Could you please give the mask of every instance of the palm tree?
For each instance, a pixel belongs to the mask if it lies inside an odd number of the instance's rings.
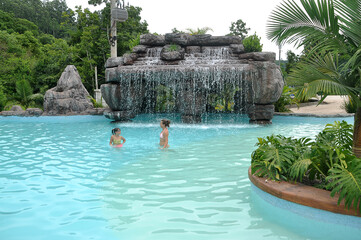
[[[361,41],[361,0],[300,0],[300,5],[293,0],[284,0],[271,14],[267,26],[267,37],[278,44],[289,43],[293,43],[303,48],[306,55],[305,59],[293,70],[289,76],[292,79],[305,84],[298,91],[298,97],[303,98],[310,98],[321,91],[323,95],[320,101],[321,102],[330,94],[345,95],[349,96],[351,103],[357,106],[354,123],[353,142],[353,151],[357,157],[361,157],[361,49],[360,45]]]

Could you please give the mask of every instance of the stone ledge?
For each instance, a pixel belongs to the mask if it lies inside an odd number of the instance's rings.
[[[248,172],[249,178],[253,184],[262,190],[272,195],[282,199],[306,206],[319,209],[341,214],[361,217],[360,211],[355,212],[355,210],[345,208],[344,201],[342,201],[340,205],[337,205],[339,195],[336,194],[333,198],[330,195],[330,191],[324,190],[298,183],[280,182],[269,180],[255,176],[251,174],[251,167],[249,167]]]
[[[354,113],[350,113],[328,114],[318,114],[306,113],[302,113],[284,112],[275,112],[274,115],[283,116],[293,116],[308,117],[312,117],[327,118],[344,117],[350,117],[354,116]]]

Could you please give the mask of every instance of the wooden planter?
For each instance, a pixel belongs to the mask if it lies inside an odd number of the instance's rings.
[[[285,200],[306,206],[328,211],[341,214],[356,216],[361,217],[361,215],[357,209],[357,212],[353,209],[348,210],[345,206],[343,200],[339,206],[337,203],[339,195],[337,194],[333,197],[330,196],[330,191],[324,190],[298,183],[292,183],[283,181],[279,182],[274,181],[252,175],[251,171],[251,167],[249,167],[248,174],[249,178],[254,185],[264,191],[272,195]]]

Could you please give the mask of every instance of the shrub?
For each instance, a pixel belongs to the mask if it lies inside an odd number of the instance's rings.
[[[327,124],[323,131],[319,133],[314,141],[308,138],[303,138],[299,139],[289,138],[280,135],[274,136],[274,135],[258,139],[257,148],[252,154],[251,169],[252,167],[252,174],[274,180],[297,181],[307,183],[313,183],[316,179],[320,187],[331,190],[332,198],[336,192],[340,194],[338,205],[344,198],[346,207],[354,206],[355,211],[361,200],[361,159],[357,158],[352,152],[352,140],[353,126],[344,121],[335,121],[334,124]]]
[[[357,105],[352,103],[353,102],[347,101],[345,101],[342,105],[341,107],[348,113],[356,113],[357,107]]]
[[[243,40],[243,44],[246,52],[261,52],[263,47],[263,44],[260,43],[261,38],[256,35],[256,33],[247,37]]]
[[[283,89],[282,95],[280,97],[276,103],[274,103],[275,107],[275,111],[278,112],[287,112],[291,111],[285,106],[292,104],[293,100],[291,97],[291,96],[293,93],[291,88],[285,85]]]

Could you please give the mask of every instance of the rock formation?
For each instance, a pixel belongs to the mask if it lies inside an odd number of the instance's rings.
[[[104,114],[108,117],[115,120],[127,120],[142,112],[153,112],[155,107],[156,92],[157,86],[162,85],[171,90],[174,97],[174,110],[181,113],[183,121],[191,123],[200,121],[202,113],[206,112],[208,98],[213,94],[219,94],[226,90],[233,92],[234,110],[241,113],[247,113],[251,122],[262,123],[270,123],[273,117],[274,109],[273,103],[277,101],[283,91],[283,79],[280,69],[275,63],[275,54],[266,52],[245,53],[241,38],[232,36],[191,35],[187,34],[171,33],[164,36],[148,34],[140,36],[140,45],[133,48],[132,54],[126,54],[122,58],[108,59],[106,66],[106,83],[101,86],[102,95],[111,109]]]
[[[45,93],[44,100],[44,115],[66,115],[87,114],[93,110],[93,105],[89,98],[90,95],[83,85],[79,73],[74,65],[68,65],[65,69],[60,78],[57,84],[57,86],[49,90]]]

